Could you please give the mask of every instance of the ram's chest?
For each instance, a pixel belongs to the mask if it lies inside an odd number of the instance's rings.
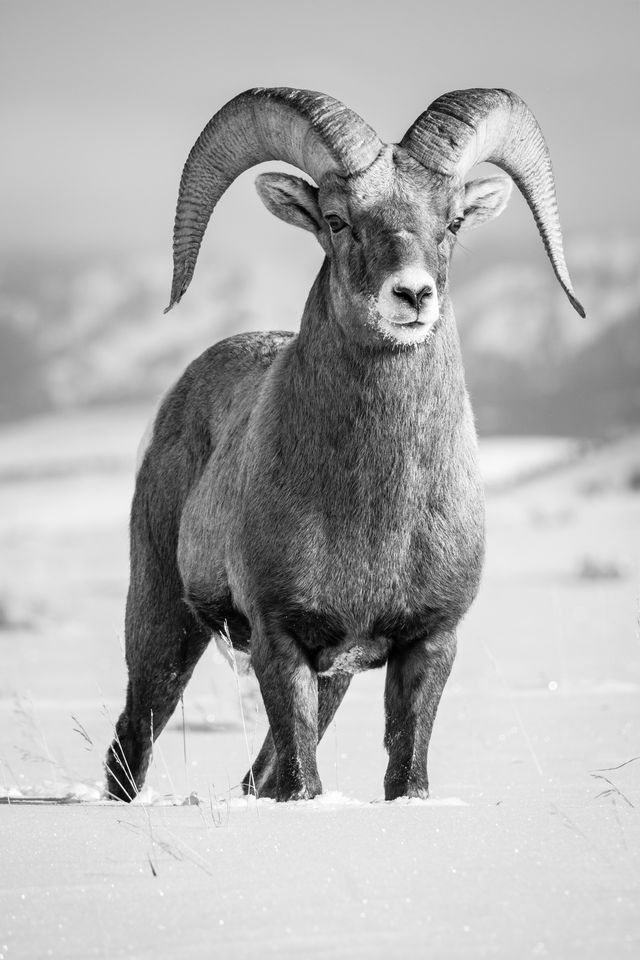
[[[264,607],[262,584],[268,584],[267,604],[290,605],[297,610],[334,612],[340,619],[350,621],[354,630],[371,628],[377,619],[391,619],[446,608],[460,615],[468,606],[477,588],[483,545],[483,503],[475,471],[462,468],[435,478],[411,463],[401,473],[378,476],[376,484],[362,472],[333,481],[329,470],[318,469],[314,487],[301,491],[293,485],[281,487],[278,495],[258,496],[243,528],[241,565],[246,568],[249,590]],[[270,531],[257,543],[256,531]]]

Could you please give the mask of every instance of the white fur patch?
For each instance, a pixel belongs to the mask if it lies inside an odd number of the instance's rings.
[[[338,674],[345,674],[352,675],[370,667],[370,657],[367,650],[358,644],[347,649],[337,653],[330,666],[326,669],[319,671],[320,675],[325,676],[334,676]]]

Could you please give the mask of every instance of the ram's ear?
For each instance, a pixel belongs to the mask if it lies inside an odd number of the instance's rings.
[[[506,207],[513,188],[513,182],[510,178],[500,177],[472,180],[465,185],[464,218],[461,229],[471,229],[500,215]]]
[[[258,194],[268,210],[282,220],[309,231],[317,236],[321,229],[322,218],[318,204],[318,188],[299,178],[291,175],[264,173],[257,177],[255,183]]]

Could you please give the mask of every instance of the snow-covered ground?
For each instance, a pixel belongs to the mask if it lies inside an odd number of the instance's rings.
[[[307,804],[248,803],[236,787],[267,727],[253,678],[236,678],[212,645],[187,688],[184,705],[160,739],[143,801],[128,807],[100,801],[101,761],[123,699],[122,620],[127,574],[126,522],[135,448],[149,409],[124,407],[47,418],[0,431],[0,744],[0,960],[33,957],[464,957],[636,957],[640,948],[640,673],[637,588],[640,565],[640,439],[635,435],[574,462],[575,446],[564,441],[487,441],[481,448],[489,491],[487,567],[480,595],[461,628],[459,655],[439,712],[431,750],[432,801],[382,803],[383,671],[357,677],[318,753],[326,796]],[[560,462],[566,464],[519,485],[506,482]]]

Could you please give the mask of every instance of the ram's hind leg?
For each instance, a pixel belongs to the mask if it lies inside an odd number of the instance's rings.
[[[174,564],[162,570],[150,551],[144,561],[139,555],[132,558],[132,574],[128,597],[125,628],[126,656],[129,678],[125,708],[116,725],[115,736],[107,754],[106,763],[107,795],[115,799],[129,801],[138,793],[144,782],[152,751],[153,742],[164,728],[174,710],[198,660],[208,643],[210,632],[200,624],[183,600],[181,579]]]
[[[276,748],[270,729],[252,767],[243,778],[242,785],[245,793],[255,793],[260,797],[276,798],[277,784]],[[318,676],[318,743],[322,739],[336,712],[351,682],[351,675],[340,674],[335,676]]]

